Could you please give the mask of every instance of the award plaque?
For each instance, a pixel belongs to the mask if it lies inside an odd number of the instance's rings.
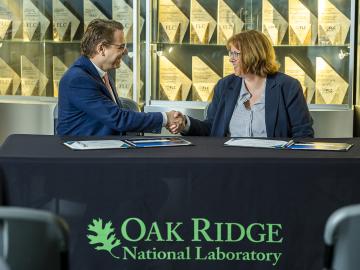
[[[345,44],[346,38],[349,31],[351,22],[346,16],[333,5],[330,1],[326,0],[322,0],[318,2],[319,37],[319,45],[341,45]]]
[[[199,4],[197,0],[191,0],[190,24],[191,25],[190,30],[190,43],[197,44],[209,44],[209,43],[214,32],[216,27],[216,22],[210,14]]]
[[[288,27],[288,23],[287,22],[284,18],[271,4],[268,0],[263,0],[262,3],[262,30],[265,35],[269,38],[273,45],[277,45],[281,44],[284,37],[286,33]]]
[[[160,56],[159,62],[160,94],[160,98],[163,100],[167,100],[174,101],[181,100],[185,101],[189,94],[191,87],[191,80],[171,62],[164,56]]]
[[[12,18],[11,14],[8,10],[4,3],[3,4],[0,0],[0,40],[3,40],[8,32],[9,29],[12,22]]]
[[[177,6],[170,0],[159,0],[159,40],[162,40],[166,42],[175,43],[182,43],[185,34],[189,24],[189,20]]]
[[[65,7],[63,3],[59,0],[53,0],[53,41],[72,41],[75,35],[80,24],[79,19],[70,12],[68,8]]]
[[[285,57],[285,74],[297,79],[300,83],[302,87],[304,95],[307,101],[307,103],[311,103],[312,100],[314,96],[315,90],[315,83],[307,73],[290,57]]]
[[[19,29],[22,22],[16,14],[18,14],[19,8],[18,4],[14,1],[10,0],[0,0],[0,24],[1,24],[0,28],[1,30],[0,39],[1,39],[5,38],[9,33],[9,39],[13,39],[18,32]]]
[[[133,10],[131,6],[124,1],[126,0],[112,0],[112,9],[113,19],[122,23],[124,27],[124,31],[125,39],[128,43],[132,42],[133,37],[132,32],[133,34]],[[143,27],[144,21],[144,20],[140,15],[140,25],[139,29],[140,29],[139,33],[141,33]]]
[[[235,34],[241,32],[244,26],[244,23],[230,7],[226,4],[224,0],[218,0],[218,9],[217,38],[217,43],[220,44],[226,44],[227,40]]]
[[[58,97],[59,87],[59,83],[61,78],[68,68],[67,67],[58,57],[54,56],[53,57],[53,93],[54,97]]]
[[[212,69],[197,56],[192,56],[192,70],[193,92],[193,101],[197,101],[208,102],[212,100],[213,92],[214,88],[216,84],[220,78]]]
[[[312,14],[310,10],[299,0],[289,0],[289,45],[314,45],[317,37],[317,19],[314,14]]]
[[[228,56],[224,56],[223,59],[223,77],[225,77],[231,74],[234,74],[234,68],[231,62],[230,61],[230,57]]]
[[[92,0],[84,0],[84,31],[86,31],[88,25],[92,20],[97,19],[101,19],[108,20],[108,18],[90,1]]]
[[[127,64],[123,61],[121,61],[121,65],[120,66],[116,71],[115,78],[116,76],[116,89],[119,97],[130,98],[128,99],[133,99],[133,72]],[[143,87],[143,83],[140,79],[140,83],[139,90]]]
[[[325,60],[321,57],[316,57],[316,104],[343,104],[344,98],[347,92],[349,85]]]
[[[19,87],[20,83],[20,78],[16,72],[1,58],[0,59],[0,71],[1,69],[0,78],[0,95],[15,95]]]
[[[50,22],[39,10],[32,2],[31,0],[24,0],[23,3],[23,39],[27,41],[36,40],[42,40],[44,37],[46,31],[50,24]]]
[[[45,96],[46,88],[48,81],[47,77],[42,73],[39,70],[28,58],[22,55],[21,58],[21,92],[23,96]]]

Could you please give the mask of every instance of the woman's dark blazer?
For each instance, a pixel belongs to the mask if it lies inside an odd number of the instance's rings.
[[[312,126],[313,122],[309,112],[308,107],[303,94],[302,88],[299,81],[283,73],[278,72],[273,75],[268,75],[266,83],[265,106],[265,117],[267,136],[271,138],[276,137],[301,138],[314,136],[314,132]],[[242,78],[233,74],[220,80],[215,87],[214,96],[211,103],[208,108],[207,117],[203,122],[190,117],[191,122],[189,132],[185,135],[194,136],[226,136],[229,132],[229,124],[236,104],[238,99],[242,83]]]

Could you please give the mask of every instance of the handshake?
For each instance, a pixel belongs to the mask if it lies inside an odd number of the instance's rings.
[[[186,125],[186,118],[181,112],[175,111],[169,111],[171,112],[166,112],[167,117],[167,121],[166,128],[173,134],[177,134],[183,131]]]

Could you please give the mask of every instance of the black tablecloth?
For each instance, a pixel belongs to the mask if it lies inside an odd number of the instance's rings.
[[[266,269],[321,270],[323,250],[322,234],[327,217],[336,209],[342,206],[360,202],[360,183],[359,179],[360,157],[360,138],[338,140],[356,144],[349,152],[320,152],[224,147],[225,138],[188,137],[196,146],[164,148],[73,151],[62,145],[60,137],[33,135],[11,135],[0,148],[0,176],[5,204],[30,207],[50,210],[64,217],[71,227],[70,244],[71,270],[104,269],[177,269],[181,270],[216,269]],[[94,234],[86,229],[98,218],[102,219],[104,225],[111,220],[113,230],[107,236],[115,235],[121,244],[108,251],[96,250],[89,242],[87,235]],[[173,233],[166,234],[166,226],[173,228]],[[242,240],[230,241],[241,236]],[[124,231],[126,220],[129,224]],[[280,256],[277,262],[274,256]]]

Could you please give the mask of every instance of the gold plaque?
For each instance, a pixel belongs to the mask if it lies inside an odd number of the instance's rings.
[[[346,38],[349,31],[351,22],[346,16],[333,5],[330,1],[326,0],[322,0],[318,2],[319,37],[319,45],[340,45],[345,44]]]
[[[271,4],[268,0],[263,0],[262,3],[262,30],[265,35],[269,38],[273,45],[277,45],[281,44],[284,37],[286,33],[288,27],[288,23],[287,22],[284,18]]]
[[[231,62],[230,61],[230,57],[228,56],[224,56],[223,59],[223,77],[225,77],[229,75],[234,74],[234,68]]]
[[[316,104],[342,104],[345,96],[347,92],[349,85],[322,57],[316,57]]]
[[[80,22],[78,18],[72,14],[72,12],[68,10],[60,0],[53,0],[53,40],[56,41],[72,41],[80,24]]]
[[[50,24],[50,22],[39,10],[33,3],[31,0],[24,0],[23,3],[23,39],[27,41],[36,40],[42,40],[44,37],[46,31]]]
[[[307,101],[307,103],[311,103],[312,100],[314,96],[315,90],[315,83],[307,73],[290,57],[285,57],[285,73],[290,76],[298,80],[300,83],[302,87],[304,95]]]
[[[310,10],[299,0],[289,0],[289,45],[314,45],[317,37],[317,19],[314,14],[312,14]]]
[[[182,43],[185,34],[189,24],[189,20],[177,6],[170,0],[160,0],[159,5],[159,40],[163,40],[172,43]]]
[[[216,22],[210,14],[199,4],[197,0],[191,0],[190,23],[191,27],[190,28],[190,43],[197,44],[209,44],[209,43],[214,32],[216,27]]]
[[[20,83],[20,78],[16,72],[1,58],[0,59],[0,71],[1,69],[0,78],[0,95],[15,95],[19,87]]]
[[[232,36],[237,33],[241,32],[244,26],[244,23],[230,7],[226,4],[224,0],[218,0],[218,9],[217,38],[217,43],[220,44],[226,44],[227,40]]]
[[[86,31],[88,25],[92,20],[97,19],[101,19],[108,20],[108,18],[90,1],[92,0],[84,0],[84,31]]]
[[[59,84],[60,80],[68,68],[67,67],[58,57],[54,56],[53,57],[53,93],[54,97],[58,97],[59,88]]]
[[[185,101],[189,94],[191,87],[191,80],[171,62],[164,56],[160,56],[159,61],[159,67],[160,73],[159,71],[160,85],[160,98],[163,100],[171,100],[169,101],[181,100]]]
[[[0,1],[0,40],[3,40],[8,32],[11,24],[12,22],[12,15],[8,10],[6,5]]]
[[[127,64],[123,61],[121,61],[121,63],[120,68],[116,69],[116,76],[115,74],[116,80],[116,89],[119,97],[130,98],[128,99],[133,99],[133,72]],[[140,83],[139,92],[142,87],[143,87],[143,83],[140,79]]]
[[[10,35],[9,39],[13,39],[18,32],[21,24],[22,23],[20,19],[19,20],[21,10],[21,8],[19,12],[19,5],[16,1],[10,0],[0,0],[0,16],[1,30],[4,34],[5,37],[8,32]],[[10,24],[8,27],[7,25],[10,20]],[[0,38],[1,40],[1,35]]]
[[[46,92],[46,86],[48,82],[48,78],[42,73],[40,71],[27,57],[22,55],[21,58],[21,94],[24,96],[45,96]]]
[[[131,6],[124,1],[126,0],[112,0],[112,7],[113,19],[122,23],[124,27],[124,30],[125,40],[130,43],[133,39],[133,10]],[[144,21],[144,19],[140,16],[140,29],[139,33],[141,33],[143,27]]]
[[[197,56],[192,56],[192,70],[193,92],[193,101],[199,101],[208,102],[212,100],[214,87],[220,78],[216,72],[215,72],[205,63]]]

